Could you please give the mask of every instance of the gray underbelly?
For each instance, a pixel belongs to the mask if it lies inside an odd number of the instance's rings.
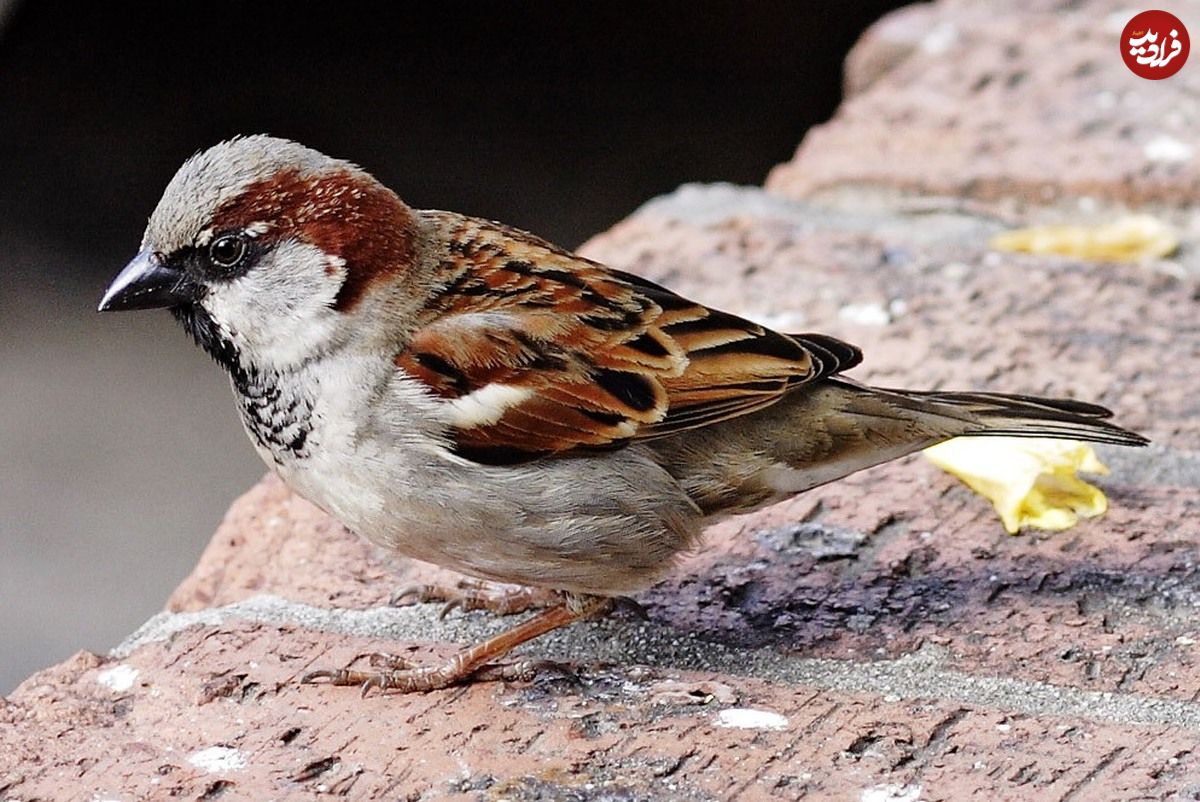
[[[345,525],[384,549],[486,579],[600,595],[625,595],[649,587],[670,569],[675,557],[695,544],[703,516],[676,481],[651,458],[650,452],[634,447],[603,454],[547,460],[515,466],[483,466],[447,459],[406,466],[390,475],[367,475],[345,471],[336,480],[314,476],[310,465],[301,472],[280,469],[281,476],[299,493],[328,511]]]

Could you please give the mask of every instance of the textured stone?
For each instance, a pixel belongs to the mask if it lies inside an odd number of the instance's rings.
[[[1024,0],[1006,4],[1001,14],[994,5],[967,0],[944,0],[890,17],[865,35],[848,60],[848,83],[870,86],[847,100],[829,123],[809,130],[793,161],[774,170],[767,187],[792,197],[835,195],[857,185],[902,192],[995,200],[1012,199],[1038,204],[1082,198],[1131,204],[1190,202],[1200,190],[1200,144],[1194,135],[1200,122],[1200,71],[1187,67],[1167,81],[1146,81],[1127,70],[1120,57],[1117,43],[1123,26],[1137,10],[1115,0],[1067,3],[1050,0]],[[1172,7],[1191,30],[1200,29],[1200,15],[1193,4]]]
[[[862,93],[879,79],[892,71],[919,48],[923,39],[933,30],[939,19],[935,5],[928,3],[917,3],[894,10],[877,20],[860,38],[845,59],[843,87],[844,99]]]
[[[525,686],[486,685],[424,696],[360,698],[350,690],[296,686],[296,676],[315,661],[344,660],[379,643],[289,627],[245,623],[195,628],[138,650],[121,664],[138,672],[133,687],[116,692],[101,681],[102,660],[85,654],[30,678],[1,712],[3,761],[16,768],[0,776],[0,789],[11,799],[61,799],[67,787],[86,799],[307,799],[323,796],[369,799],[533,800],[538,799],[870,799],[868,792],[920,788],[921,800],[962,799],[962,789],[972,788],[983,798],[1057,798],[1076,789],[1104,785],[1107,799],[1158,793],[1195,769],[1194,733],[1162,725],[1137,727],[1020,714],[929,699],[883,699],[869,692],[828,691],[741,678],[699,673],[627,668],[590,670],[578,683],[549,677]],[[53,745],[22,736],[36,728],[53,737]],[[759,711],[731,717],[729,710]]]
[[[294,678],[314,659],[344,659],[378,644],[289,628],[246,625],[195,629],[135,653],[123,663],[138,671],[136,687],[116,692],[98,681],[100,659],[82,655],[32,678],[18,691],[21,700],[1,711],[6,762],[18,759],[23,780],[0,777],[7,798],[60,798],[65,785],[106,798],[305,798],[322,795],[356,798],[479,800],[731,800],[735,798],[866,798],[871,789],[921,789],[924,800],[958,798],[952,789],[973,788],[986,799],[1015,795],[1036,799],[1103,782],[1112,799],[1151,793],[1194,769],[1194,732],[1031,717],[931,700],[883,700],[870,693],[819,692],[739,677],[732,698],[714,699],[712,675],[643,670],[595,670],[578,683],[547,679],[522,687],[490,686],[403,698],[376,695],[363,700],[345,690],[297,687]],[[53,731],[56,748],[77,758],[56,766],[43,744],[15,737],[32,720],[71,720],[73,725]],[[758,711],[732,718],[730,710]]]

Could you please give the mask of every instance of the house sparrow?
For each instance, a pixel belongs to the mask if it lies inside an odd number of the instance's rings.
[[[511,630],[460,652],[445,663],[369,672],[347,669],[314,672],[305,679],[411,691],[439,688],[494,669],[492,661],[532,637],[611,608],[613,600],[653,585],[718,516],[747,511],[962,434],[1059,437],[1135,446],[1148,441],[1108,422],[1105,408],[1070,400],[976,392],[925,392],[867,387],[841,376],[862,359],[858,348],[822,334],[785,334],[685,299],[651,281],[587,260],[521,230],[448,212],[412,209],[361,168],[283,139],[248,135],[192,156],[175,174],[149,221],[139,253],[109,286],[99,310],[168,308],[203,349],[228,371],[243,423],[260,456],[292,489],[383,549],[485,579],[552,590],[555,604]],[[487,606],[470,590],[456,597],[465,606]]]

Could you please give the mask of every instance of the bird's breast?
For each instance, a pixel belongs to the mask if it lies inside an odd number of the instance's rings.
[[[234,384],[243,426],[262,454],[269,456],[276,465],[282,465],[285,460],[300,460],[309,457],[313,430],[313,401],[297,382],[285,380],[281,373],[269,372],[253,372]]]

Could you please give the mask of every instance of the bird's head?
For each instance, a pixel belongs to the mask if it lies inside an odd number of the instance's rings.
[[[349,321],[379,305],[404,306],[406,280],[420,248],[416,215],[394,193],[358,167],[287,140],[260,135],[233,139],[192,156],[174,175],[149,220],[138,255],[116,276],[99,305],[101,311],[168,307],[203,347],[229,368],[236,358],[279,369],[293,366],[345,343],[355,332]]]

